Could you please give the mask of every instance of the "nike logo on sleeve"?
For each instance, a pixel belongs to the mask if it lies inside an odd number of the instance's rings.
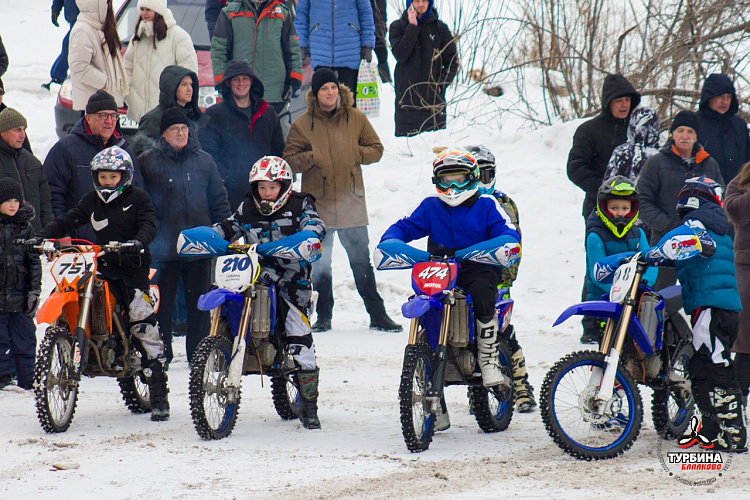
[[[106,218],[100,221],[95,219],[94,214],[95,213],[92,213],[90,218],[90,222],[94,230],[98,232],[102,230],[108,226],[108,218]]]

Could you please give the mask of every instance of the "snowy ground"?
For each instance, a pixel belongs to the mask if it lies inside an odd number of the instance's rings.
[[[464,387],[451,387],[446,391],[452,422],[450,430],[436,435],[428,452],[409,454],[400,433],[397,390],[406,335],[369,332],[367,315],[356,292],[343,249],[337,246],[334,252],[336,306],[333,331],[315,336],[321,370],[320,431],[305,431],[297,421],[281,421],[273,410],[268,379],[262,388],[258,376],[244,377],[240,415],[232,436],[217,442],[200,441],[190,419],[187,389],[188,372],[182,339],[174,341],[177,357],[170,370],[172,419],[164,423],[150,423],[148,416],[130,414],[122,402],[114,379],[84,379],[75,418],[66,434],[45,435],[36,419],[33,394],[0,390],[0,498],[274,498],[490,498],[499,497],[588,498],[615,491],[632,497],[685,498],[713,493],[721,498],[744,497],[750,489],[749,456],[735,456],[731,469],[712,486],[689,487],[672,480],[660,467],[656,449],[660,441],[650,420],[650,390],[642,389],[646,406],[643,429],[634,447],[616,460],[594,463],[576,461],[559,450],[547,435],[538,412],[515,415],[507,432],[483,435],[469,413]],[[516,303],[513,320],[525,351],[532,384],[538,389],[548,368],[564,354],[579,349],[580,326],[574,321],[554,329],[550,326],[560,312],[579,298],[584,266],[582,193],[567,180],[564,167],[576,121],[531,133],[514,133],[518,124],[509,119],[500,131],[497,127],[467,127],[461,118],[452,120],[449,129],[407,141],[393,138],[393,88],[384,88],[382,117],[372,120],[387,149],[381,163],[364,167],[369,206],[371,247],[390,223],[413,209],[432,188],[429,178],[433,147],[482,142],[497,154],[499,183],[519,204],[524,235],[523,263],[513,293]],[[41,89],[65,31],[50,26],[48,0],[31,0],[0,5],[0,31],[12,61],[4,80],[8,90],[4,101],[28,117],[31,144],[41,160],[55,141],[53,110],[55,96]],[[378,272],[379,288],[393,317],[406,325],[398,310],[410,292],[408,271]],[[663,441],[665,449],[677,448]]]

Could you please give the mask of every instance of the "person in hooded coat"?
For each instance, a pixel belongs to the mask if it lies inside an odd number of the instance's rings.
[[[139,122],[138,132],[133,140],[133,150],[139,155],[152,147],[161,138],[160,129],[160,121],[164,112],[173,107],[178,107],[189,120],[190,137],[200,149],[199,132],[200,128],[207,123],[208,119],[199,106],[199,81],[196,73],[186,68],[175,65],[169,65],[162,71],[159,81],[159,104],[144,115]]]
[[[127,117],[138,122],[144,114],[156,106],[160,99],[160,90],[157,77],[168,65],[179,65],[197,73],[198,69],[197,55],[191,37],[184,29],[177,25],[171,10],[167,6],[166,0],[138,0],[141,17],[136,24],[134,34],[123,57],[124,65],[129,85],[127,101],[128,107]]]
[[[447,88],[455,78],[459,65],[459,60],[453,35],[446,24],[439,20],[437,10],[434,9],[434,0],[406,0],[406,8],[401,17],[390,25],[390,39],[391,49],[397,61],[394,75],[396,92],[395,133],[397,137],[412,136],[428,131],[445,129],[447,120],[445,93]]]
[[[609,179],[617,175],[625,176],[635,183],[638,179],[643,165],[648,158],[658,153],[659,149],[659,120],[656,112],[648,107],[639,107],[631,114],[627,132],[627,141],[614,149],[607,165],[604,178]]]
[[[596,206],[597,192],[604,179],[605,170],[615,148],[626,141],[630,116],[640,103],[641,96],[624,76],[619,74],[610,74],[605,78],[602,90],[602,110],[598,115],[579,126],[575,133],[567,164],[567,174],[570,180],[585,192],[582,214],[586,219]]]
[[[267,155],[280,156],[284,148],[283,132],[276,111],[263,99],[264,85],[244,60],[234,60],[226,64],[221,85],[221,90],[224,100],[208,108],[205,113],[208,118],[206,124],[200,131],[200,140],[203,147],[214,159],[228,193],[231,208],[236,209],[243,200],[250,186],[249,175],[252,165],[260,158]]]
[[[710,155],[717,161],[724,180],[728,183],[736,176],[742,165],[750,160],[750,137],[748,133],[748,124],[737,113],[739,109],[739,103],[733,83],[726,74],[712,74],[707,78],[702,90],[698,114],[700,120],[701,130],[699,141]]]

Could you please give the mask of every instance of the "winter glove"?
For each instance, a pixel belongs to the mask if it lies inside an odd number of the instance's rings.
[[[34,247],[39,245],[44,241],[43,238],[37,237],[33,237],[31,238],[26,240],[24,244],[27,251],[30,252],[36,252],[40,253],[40,250]]]
[[[258,278],[270,285],[274,284],[278,286],[279,280],[280,282],[280,277],[275,270],[267,267],[262,267]]]
[[[291,96],[292,98],[296,98],[300,96],[301,81],[298,80],[293,78],[289,80],[289,87],[291,91]]]
[[[307,47],[301,47],[300,50],[301,59],[304,61],[310,59],[311,57],[310,49]]]
[[[366,60],[368,63],[373,61],[372,60],[372,47],[368,47],[364,46],[365,47],[361,47],[360,59]]]
[[[59,27],[58,19],[60,14],[60,10],[52,10],[51,15],[51,19],[52,23],[55,27]]]
[[[34,292],[27,295],[27,303],[26,308],[24,312],[28,317],[33,317],[36,311],[39,301],[39,294]]]
[[[132,255],[138,255],[143,252],[144,248],[144,244],[140,241],[136,239],[134,239],[126,242],[121,250],[123,254]]]

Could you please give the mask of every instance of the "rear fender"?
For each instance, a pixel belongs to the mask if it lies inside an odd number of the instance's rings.
[[[553,326],[557,326],[573,316],[585,316],[605,318],[619,319],[622,312],[622,305],[606,301],[587,301],[587,302],[576,304],[568,308],[558,317]],[[638,347],[645,354],[652,354],[654,353],[649,340],[640,322],[635,314],[631,312],[631,316],[628,329],[628,333],[632,336]]]

